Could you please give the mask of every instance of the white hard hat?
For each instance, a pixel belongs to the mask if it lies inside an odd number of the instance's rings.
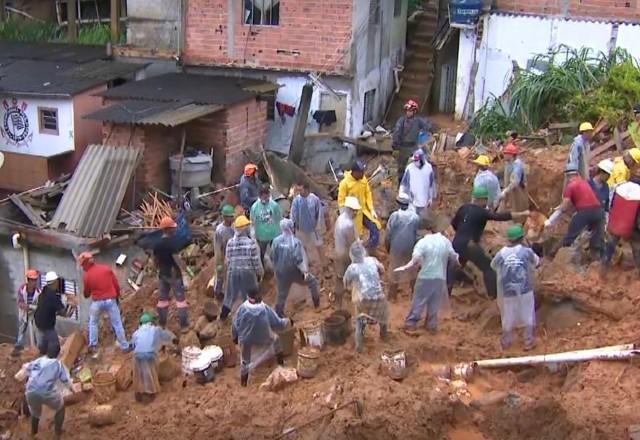
[[[45,282],[48,283],[53,282],[59,279],[59,278],[56,272],[52,271],[48,272],[47,272],[45,276]]]
[[[345,202],[344,206],[354,210],[360,210],[361,206],[357,198],[352,196],[349,196],[345,198]]]
[[[614,164],[612,160],[608,159],[603,159],[605,160],[601,160],[598,164],[598,168],[608,174],[612,174],[614,166]]]

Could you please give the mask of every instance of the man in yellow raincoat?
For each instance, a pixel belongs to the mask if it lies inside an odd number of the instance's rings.
[[[620,184],[627,182],[630,178],[632,169],[636,167],[640,164],[640,148],[634,147],[624,152],[622,156],[616,157],[614,160],[614,166],[609,179],[607,182],[611,189]]]
[[[352,166],[350,171],[345,172],[344,178],[340,183],[338,193],[338,208],[344,207],[346,197],[350,196],[354,197],[359,201],[361,208],[357,213],[354,221],[359,234],[362,238],[365,229],[369,230],[369,239],[366,246],[369,250],[376,249],[379,243],[379,232],[381,228],[381,224],[374,208],[372,193],[367,179],[364,174],[365,166],[363,162],[358,159]]]

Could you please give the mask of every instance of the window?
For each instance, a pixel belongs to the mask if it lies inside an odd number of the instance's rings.
[[[39,132],[45,134],[59,135],[58,120],[58,110],[54,108],[48,108],[38,107],[39,123]]]
[[[364,98],[363,124],[371,122],[374,118],[375,99],[376,89],[371,89],[365,93]]]
[[[276,97],[275,91],[267,93],[260,94],[260,99],[267,103],[267,121],[275,121],[275,95]]]
[[[280,0],[242,0],[244,3],[244,14],[245,24],[252,25],[279,25],[279,18]]]
[[[394,0],[394,14],[393,12],[394,17],[400,17],[402,12],[403,0]]]

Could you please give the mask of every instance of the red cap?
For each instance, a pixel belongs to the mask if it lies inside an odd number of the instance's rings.
[[[159,227],[161,229],[168,229],[177,227],[177,225],[175,221],[170,217],[165,217],[161,219]]]
[[[418,109],[418,105],[417,102],[411,99],[405,103],[404,108],[406,110],[412,109],[416,110]]]
[[[509,145],[506,145],[503,151],[503,155],[504,154],[516,155],[519,154],[519,150],[517,146],[511,143],[507,144]]]
[[[93,258],[93,254],[92,254],[89,252],[83,252],[78,256],[77,261],[80,266],[84,265],[84,264]]]

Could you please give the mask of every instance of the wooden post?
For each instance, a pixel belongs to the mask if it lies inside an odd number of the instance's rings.
[[[111,0],[110,4],[110,8],[111,36],[111,42],[116,45],[119,41],[120,33],[120,0]]]
[[[77,42],[77,22],[76,5],[75,0],[67,0],[67,15],[68,37],[69,42]]]
[[[0,0],[0,22],[4,21],[6,18],[6,9],[5,11],[6,4],[6,0]]]
[[[305,133],[313,92],[313,84],[307,84],[303,87],[302,91],[299,108],[298,107],[289,154],[289,159],[299,166],[303,158],[304,150]]]

